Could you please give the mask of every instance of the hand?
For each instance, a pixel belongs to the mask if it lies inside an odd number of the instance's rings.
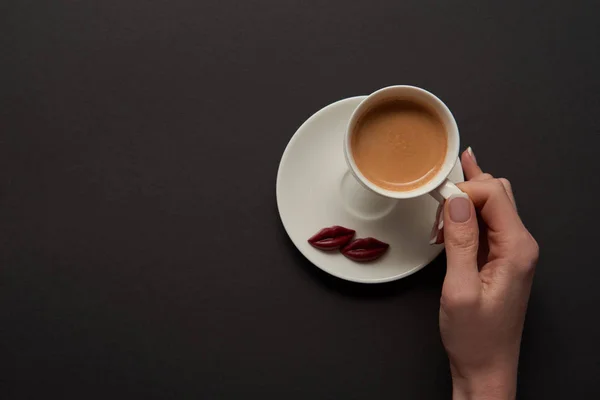
[[[469,196],[449,198],[443,209],[444,230],[436,239],[445,241],[447,257],[447,271],[442,290],[440,310],[440,327],[442,339],[450,360],[454,399],[514,399],[516,394],[516,376],[522,330],[535,267],[539,252],[538,245],[519,218],[510,184],[506,179],[496,179],[481,171],[470,148],[462,156],[463,168],[468,181],[457,186]]]

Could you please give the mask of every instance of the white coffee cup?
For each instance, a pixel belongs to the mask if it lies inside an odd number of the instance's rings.
[[[428,91],[414,86],[399,85],[386,87],[376,91],[363,100],[352,114],[344,138],[344,151],[346,160],[353,176],[367,189],[382,196],[393,199],[407,199],[417,197],[428,193],[441,203],[454,194],[463,194],[458,187],[448,180],[448,176],[452,170],[458,158],[460,144],[459,131],[455,120],[450,110],[440,99]],[[351,142],[358,121],[366,112],[380,104],[390,100],[408,100],[425,106],[434,112],[443,124],[447,135],[447,149],[443,165],[435,176],[423,185],[413,189],[404,191],[389,190],[376,185],[367,179],[358,168],[352,155]]]

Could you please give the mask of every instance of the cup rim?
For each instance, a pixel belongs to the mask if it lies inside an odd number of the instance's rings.
[[[382,196],[395,199],[408,199],[418,197],[433,191],[445,181],[455,165],[457,159],[460,146],[460,137],[458,127],[455,119],[449,108],[436,96],[432,93],[426,90],[415,86],[407,85],[395,85],[382,88],[367,96],[358,106],[353,112],[346,128],[344,139],[344,149],[345,157],[351,173],[364,187]],[[357,119],[364,114],[375,97],[389,91],[397,91],[400,90],[419,93],[418,94],[429,98],[435,105],[435,111],[442,114],[448,121],[447,134],[455,137],[453,148],[449,148],[446,154],[443,165],[439,172],[431,179],[423,185],[413,189],[405,191],[396,191],[383,188],[373,183],[363,175],[357,166],[352,155],[350,143],[352,134],[352,129]],[[450,147],[450,139],[448,142]]]

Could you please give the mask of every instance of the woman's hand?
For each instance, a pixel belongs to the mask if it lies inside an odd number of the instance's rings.
[[[518,215],[511,187],[507,180],[494,178],[480,169],[470,148],[462,156],[463,168],[468,181],[457,186],[468,195],[449,198],[441,213],[444,223],[443,232],[437,236],[437,241],[445,241],[447,257],[447,270],[442,291],[440,311],[440,327],[442,339],[449,356],[453,383],[453,399],[514,399],[516,390],[516,375],[522,331],[533,275],[539,252],[537,243],[525,227]]]

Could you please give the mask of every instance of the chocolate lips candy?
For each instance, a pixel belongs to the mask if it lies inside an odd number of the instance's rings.
[[[320,231],[309,239],[308,242],[313,246],[321,250],[329,251],[338,249],[348,243],[355,235],[355,231],[341,226],[333,226],[331,227],[325,228]]]
[[[364,262],[372,261],[382,256],[386,252],[390,245],[371,237],[354,240],[341,250],[342,254],[353,261]]]

